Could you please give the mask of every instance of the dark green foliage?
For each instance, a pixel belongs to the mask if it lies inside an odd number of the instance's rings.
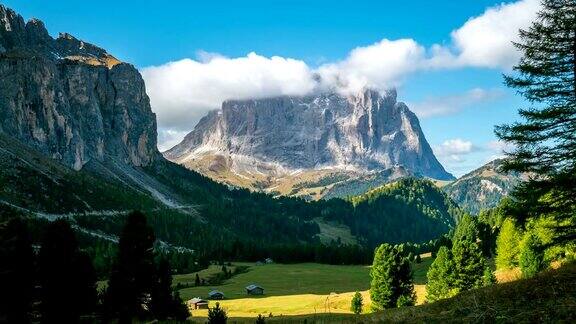
[[[364,239],[369,247],[373,247],[383,242],[394,243],[413,242],[420,243],[436,238],[448,232],[460,216],[460,211],[456,205],[430,181],[407,178],[371,191],[365,194],[351,199],[355,207],[353,213],[345,214],[342,221],[351,228],[353,234],[357,235]]]
[[[415,258],[415,262],[417,263],[421,263],[422,261],[420,254],[417,254]]]
[[[145,216],[139,212],[133,212],[129,216],[120,238],[118,256],[111,274],[105,298],[105,306],[109,316],[118,318],[122,321],[130,321],[133,317],[145,318],[149,312],[142,306],[149,305],[149,297],[155,285],[155,271],[153,249],[155,238],[152,228],[147,224]]]
[[[373,309],[378,310],[406,305],[414,303],[415,296],[410,266],[409,262],[403,255],[403,251],[388,244],[382,244],[375,250],[374,261],[370,271],[371,281],[370,295]]]
[[[73,213],[74,222],[82,231],[77,232],[80,246],[93,260],[99,279],[109,277],[117,249],[116,237],[120,236],[128,211],[137,208],[143,210],[158,239],[167,243],[159,252],[169,259],[172,267],[177,273],[188,273],[200,270],[212,260],[233,260],[254,261],[269,257],[281,262],[318,262],[336,264],[369,263],[372,259],[373,248],[383,242],[426,242],[448,231],[453,221],[454,208],[433,185],[424,182],[405,180],[372,196],[373,201],[361,202],[356,208],[351,202],[340,199],[327,201],[307,202],[300,198],[274,197],[241,189],[231,189],[183,167],[161,159],[146,167],[131,169],[135,176],[159,182],[158,189],[182,204],[194,206],[195,213],[189,213],[184,209],[172,209],[165,206],[136,184],[110,161],[88,163],[81,171],[71,170],[25,146],[0,136],[0,167],[0,182],[8,184],[0,189],[0,199],[36,211],[59,213]],[[360,245],[346,245],[339,241],[321,243],[319,239],[320,228],[314,219],[323,219],[348,226]],[[119,212],[115,215],[84,215],[91,211],[114,210]],[[39,228],[44,223],[35,220]],[[112,236],[102,238],[101,233]],[[90,205],[90,210],[85,206],[84,201]]]
[[[265,318],[260,314],[259,314],[256,319],[255,324],[265,324]]]
[[[465,240],[475,241],[479,236],[479,232],[477,218],[473,217],[466,213],[460,220],[455,230],[452,238],[452,242],[455,242]]]
[[[486,261],[482,254],[482,252],[477,243],[469,240],[455,241],[452,248],[452,252],[455,271],[454,287],[460,291],[464,291],[483,286],[484,269],[488,266]]]
[[[484,268],[484,272],[482,282],[483,282],[483,286],[488,286],[497,283],[497,280],[492,270],[488,266]]]
[[[355,292],[355,293],[351,301],[351,310],[354,314],[358,314],[362,313],[363,303],[363,299],[362,295],[358,292]]]
[[[427,273],[426,297],[426,301],[431,302],[454,296],[457,292],[454,286],[455,271],[453,262],[451,252],[447,247],[441,247],[437,253],[437,255],[430,267]]]
[[[455,231],[450,243],[451,249],[446,246],[444,246],[439,249],[435,260],[429,269],[427,275],[428,279],[427,290],[427,301],[435,301],[454,296],[460,292],[485,286],[494,283],[495,279],[481,248],[483,243],[480,239],[482,236],[482,232],[479,228],[482,224],[469,215],[462,216],[462,218]]]
[[[226,324],[228,318],[226,313],[224,309],[221,308],[219,303],[217,301],[216,306],[208,310],[208,323],[211,324]]]
[[[172,273],[169,262],[165,259],[161,259],[158,265],[155,285],[152,290],[150,304],[150,310],[154,318],[161,320],[172,319],[182,321],[186,320],[190,315],[188,308],[181,298],[178,292],[172,292]]]
[[[522,272],[523,277],[528,278],[532,277],[542,270],[544,267],[543,255],[543,251],[541,246],[538,241],[537,237],[531,233],[527,233],[527,234],[522,243],[519,259],[520,268]]]
[[[4,214],[3,217],[13,217],[6,223],[0,224],[0,323],[28,323],[30,320],[29,314],[32,302],[33,289],[36,281],[34,274],[34,256],[28,231],[24,222],[17,216]]]
[[[513,194],[514,200],[510,214],[522,222],[528,218],[551,216],[556,222],[553,244],[576,240],[576,154],[576,59],[576,3],[572,0],[542,0],[542,8],[537,18],[528,29],[520,31],[520,41],[515,45],[523,55],[519,63],[514,69],[516,74],[505,77],[506,84],[515,89],[531,103],[531,107],[519,110],[522,121],[496,127],[496,134],[503,140],[515,144],[515,148],[503,166],[507,170],[533,173],[530,180],[517,186]]]
[[[138,208],[154,208],[157,204],[151,196],[131,190],[127,190],[122,182],[110,180],[90,170],[91,164],[87,165],[80,171],[71,170],[54,160],[46,157],[14,139],[0,133],[0,185],[0,198],[10,203],[30,210],[51,213],[85,212],[102,207],[106,210],[128,210]]]
[[[196,273],[195,278],[195,286],[200,286],[201,284],[200,278],[198,273]]]
[[[173,298],[174,306],[172,316],[175,320],[182,322],[186,320],[187,318],[191,316],[191,314],[188,307],[184,301],[182,299],[178,291],[173,292]]]
[[[96,302],[96,276],[90,260],[86,255],[79,252],[76,238],[68,222],[61,220],[57,220],[48,225],[42,243],[39,255],[38,266],[39,280],[41,289],[40,294],[41,303],[40,308],[43,322],[49,323],[64,322],[72,323],[78,321],[81,314],[88,314],[95,310]]]

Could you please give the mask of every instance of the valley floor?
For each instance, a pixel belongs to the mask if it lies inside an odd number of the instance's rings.
[[[553,270],[546,271],[531,279],[521,279],[466,292],[452,298],[429,304],[387,310],[371,314],[358,315],[346,314],[314,314],[266,318],[267,323],[389,323],[396,322],[409,323],[576,323],[576,263],[572,263]],[[255,318],[232,318],[232,322],[239,323],[253,323]],[[200,323],[204,320],[192,318],[193,321]]]
[[[340,266],[310,263],[300,264],[269,264],[257,266],[253,263],[233,263],[237,266],[241,265],[249,267],[247,272],[237,275],[218,286],[205,286],[186,288],[179,290],[182,297],[185,301],[195,297],[207,298],[208,292],[214,289],[222,291],[227,299],[218,302],[227,312],[230,317],[254,319],[258,314],[278,316],[305,315],[327,313],[350,314],[350,302],[354,293],[358,291],[362,293],[366,310],[370,310],[370,301],[368,289],[370,285],[369,266]],[[432,261],[431,257],[425,257],[420,264],[413,263],[415,286],[419,304],[424,301],[425,293],[425,278],[427,269]],[[245,291],[245,286],[250,284],[257,284],[265,288],[265,296],[248,296]],[[174,284],[194,284],[195,274],[174,276]],[[220,266],[213,266],[201,272],[200,276],[204,278],[220,271]],[[193,318],[205,318],[208,310],[192,310]],[[217,301],[210,301],[210,307],[214,306]]]

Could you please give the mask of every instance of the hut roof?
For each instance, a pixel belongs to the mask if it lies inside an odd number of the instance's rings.
[[[246,287],[247,290],[253,290],[258,288],[263,289],[262,287],[255,284],[252,284]]]
[[[189,300],[188,299],[188,303],[194,304],[201,303],[207,303],[209,302],[201,298],[197,297],[196,297],[194,298],[193,298]]]

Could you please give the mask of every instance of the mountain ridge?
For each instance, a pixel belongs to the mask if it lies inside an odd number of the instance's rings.
[[[519,183],[528,179],[528,174],[513,172],[504,173],[501,168],[505,159],[495,159],[476,169],[471,171],[459,178],[455,181],[446,185],[442,188],[447,194],[465,210],[473,214],[477,214],[483,209],[487,209],[495,207],[502,198],[510,194],[514,187]]]
[[[411,175],[448,180],[455,178],[445,170],[435,156],[422,131],[417,117],[404,103],[398,102],[395,89],[387,91],[382,95],[375,90],[365,89],[355,94],[345,95],[329,91],[322,91],[304,96],[281,96],[269,98],[225,101],[220,109],[209,112],[181,142],[162,154],[167,158],[225,183],[271,192],[294,174],[317,177],[321,174],[339,173],[353,178],[396,168],[403,168]],[[280,193],[285,194],[291,191],[292,187]]]

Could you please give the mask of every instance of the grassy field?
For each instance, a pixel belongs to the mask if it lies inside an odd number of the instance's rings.
[[[359,315],[338,312],[333,310],[329,313],[319,309],[316,313],[298,314],[282,316],[277,311],[272,318],[266,318],[266,323],[308,323],[312,324],[343,323],[503,323],[576,323],[576,263],[562,265],[559,269],[548,270],[530,279],[519,279],[461,293],[455,297],[433,303],[409,307],[391,309],[375,313]],[[231,312],[230,323],[254,323],[255,316],[239,316]],[[197,323],[204,323],[205,319],[199,318],[200,314],[195,314],[191,321]],[[237,304],[250,310],[253,304],[248,299],[245,304]],[[347,304],[350,300],[343,301],[351,295],[340,294],[341,302]],[[277,302],[285,301],[278,298]],[[246,299],[237,299],[241,301]]]
[[[276,317],[267,319],[266,323],[301,323],[305,321],[310,324],[339,323],[489,323],[576,323],[576,263],[566,264],[559,268],[545,271],[530,279],[518,279],[514,281],[502,283],[462,293],[452,298],[418,306],[398,308],[375,313],[358,316],[347,314],[321,314],[284,317]],[[251,323],[254,321],[238,319],[237,323]]]
[[[298,315],[328,313],[350,313],[350,301],[355,291],[360,291],[364,297],[365,310],[369,310],[370,300],[368,290],[370,285],[369,266],[339,266],[309,263],[303,264],[271,264],[259,266],[245,263],[234,263],[234,265],[246,265],[250,266],[247,272],[236,276],[219,286],[207,286],[186,288],[179,290],[184,301],[196,297],[206,298],[209,291],[215,289],[222,291],[226,296],[225,300],[219,301],[221,305],[228,313],[230,317],[239,318],[252,318],[260,314],[267,315],[271,313],[275,316],[286,315]],[[420,264],[413,263],[415,286],[419,304],[423,302],[425,294],[425,277],[426,271],[431,262],[431,258],[425,257]],[[265,290],[265,296],[247,296],[244,287],[253,283],[262,286]],[[174,276],[174,283],[194,283],[195,274]],[[202,277],[210,275],[221,270],[219,266],[212,266],[198,274]],[[192,310],[193,317],[206,317],[207,310]],[[210,307],[214,306],[215,301],[210,301]]]

